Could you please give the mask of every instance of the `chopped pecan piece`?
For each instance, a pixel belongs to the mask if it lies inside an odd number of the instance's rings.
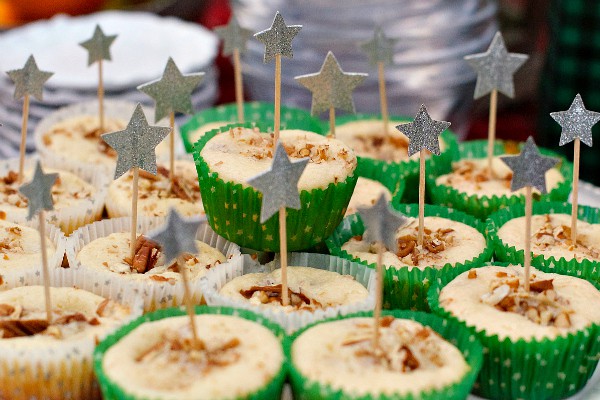
[[[272,302],[276,301],[280,303],[282,302],[282,284],[267,286],[253,286],[247,290],[240,290],[240,294],[246,298],[246,299],[250,299],[256,292],[262,292],[266,295],[268,302]],[[303,294],[295,292],[288,288],[289,296],[291,305],[298,306],[302,303],[307,304],[307,305],[311,304],[311,300]]]
[[[64,324],[68,324],[72,322],[86,322],[87,318],[81,313],[77,312],[77,313],[65,315],[55,320],[54,323],[55,324],[59,325]]]
[[[403,372],[410,371],[412,371],[418,368],[420,364],[418,360],[414,355],[408,346],[403,346],[402,349],[406,352],[406,356],[403,363]]]
[[[471,269],[468,273],[468,279],[473,279],[477,278],[477,273],[475,269]]]
[[[445,248],[445,243],[439,239],[426,237],[424,240],[424,245],[427,250],[433,253],[438,253],[444,250]]]
[[[133,269],[140,273],[144,273],[154,268],[160,255],[160,248],[157,243],[148,239],[145,236],[141,235],[136,239],[135,246],[135,255],[132,261],[128,258],[124,260],[131,265]]]
[[[15,307],[12,306],[8,304],[0,304],[0,317],[7,316],[11,315],[15,310]]]
[[[530,283],[530,290],[536,292],[544,292],[542,291],[553,289],[553,279],[547,279],[549,280],[535,281]]]
[[[192,197],[187,191],[184,186],[180,181],[178,177],[174,177],[172,182],[171,189],[172,193],[177,197],[183,200],[188,201],[193,201]]]
[[[7,185],[10,185],[14,183],[18,180],[18,173],[14,171],[10,170],[6,176],[2,177],[3,182]]]
[[[165,276],[157,275],[151,275],[150,274],[149,279],[159,282],[165,282],[169,281],[169,278],[163,277]]]
[[[98,306],[96,310],[96,314],[102,317],[104,316],[104,312],[109,302],[109,299],[104,299]]]
[[[416,237],[410,235],[406,235],[408,236],[403,236],[398,238],[398,249],[397,256],[401,258],[406,256],[410,254],[414,249],[416,245]]]
[[[392,316],[383,316],[380,320],[380,326],[383,327],[390,327],[394,320],[394,317]]]
[[[46,320],[5,320],[0,322],[0,338],[9,338],[31,336],[45,331],[49,325]]]

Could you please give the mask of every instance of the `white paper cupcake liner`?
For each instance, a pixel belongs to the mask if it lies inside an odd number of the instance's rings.
[[[208,272],[200,281],[200,287],[209,306],[217,305],[247,309],[260,314],[282,326],[290,334],[316,321],[362,311],[373,310],[375,302],[376,275],[373,270],[361,264],[333,256],[311,253],[289,253],[288,260],[288,265],[299,266],[305,266],[332,271],[345,275],[351,275],[369,291],[369,296],[364,300],[350,304],[337,306],[311,312],[305,311],[298,311],[286,312],[280,309],[253,305],[247,302],[223,296],[219,292],[224,285],[235,278],[247,273],[260,272],[265,272],[269,270],[269,265],[261,266],[248,256],[222,264]]]
[[[101,270],[88,267],[77,260],[77,254],[85,245],[98,238],[104,237],[116,232],[130,232],[131,217],[126,217],[103,220],[90,224],[78,229],[66,241],[66,254],[71,268],[85,271],[81,281],[77,282],[77,287],[114,300],[119,300],[119,293],[128,293],[132,292],[144,300],[144,311],[148,311],[182,305],[184,294],[183,282],[179,279],[176,283],[154,281],[150,279],[132,279],[127,275],[123,275],[107,270]],[[215,248],[225,255],[228,260],[232,262],[241,257],[239,246],[226,240],[215,233],[209,226],[204,217],[195,238]],[[162,225],[166,222],[166,217],[138,217],[137,233],[145,233]],[[201,303],[203,297],[200,285],[200,279],[194,279],[189,283],[193,301],[197,304]]]
[[[70,159],[67,155],[55,153],[45,145],[43,138],[43,134],[50,130],[56,124],[75,117],[87,115],[98,116],[98,100],[84,102],[72,104],[61,108],[40,120],[33,133],[35,146],[37,151],[44,162],[51,160],[64,166],[67,170],[71,171],[85,169],[93,169],[91,170],[103,169],[108,176],[112,178],[114,175],[114,167],[108,168],[101,165],[94,165],[84,162]],[[137,104],[129,101],[104,99],[104,112],[105,118],[112,118],[119,119],[127,123],[130,119]],[[150,125],[168,126],[169,122],[168,119],[164,119],[157,123],[153,123],[155,112],[153,107],[144,106],[143,110]],[[175,150],[176,154],[184,154],[185,150],[179,132],[177,124],[175,127]],[[157,154],[157,160],[162,161],[168,161],[169,151],[159,151]],[[165,141],[170,140],[166,137]]]
[[[0,269],[0,290],[5,290],[20,286],[29,285],[43,284],[41,258],[39,263],[34,265],[28,265],[13,269],[9,268],[4,268]],[[50,224],[46,224],[46,235],[55,246],[55,253],[48,258],[48,267],[51,274],[56,270],[62,270],[61,266],[65,253],[66,242],[67,240],[63,232],[57,227]],[[36,218],[29,221],[21,222],[18,224],[38,229],[38,222]]]
[[[55,158],[49,158],[42,161],[42,169],[50,168],[70,172],[94,187],[96,191],[94,195],[89,199],[85,199],[76,207],[61,208],[46,212],[47,221],[59,227],[67,236],[76,229],[91,222],[101,219],[107,194],[109,182],[109,177],[103,169],[79,168],[72,169],[67,165]],[[10,159],[0,161],[0,176],[4,176],[11,170],[18,171],[19,159]],[[7,220],[18,222],[26,221],[28,210],[24,207],[22,215],[7,215]],[[36,156],[25,158],[25,170],[34,168],[36,163],[39,158]]]
[[[94,336],[55,342],[44,347],[38,346],[27,347],[23,346],[15,346],[10,343],[12,339],[0,340],[0,398],[4,395],[12,399],[100,399],[100,394],[93,370],[93,352],[97,342],[142,314],[142,301],[132,293],[123,293],[122,299],[119,303],[130,306],[131,314],[113,328],[101,333],[98,337]],[[64,269],[56,269],[51,272],[51,282],[60,282],[66,276],[72,275],[71,271]]]

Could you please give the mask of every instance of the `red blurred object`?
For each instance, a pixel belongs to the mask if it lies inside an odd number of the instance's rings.
[[[26,21],[51,18],[54,14],[63,13],[73,15],[77,15],[91,13],[99,10],[104,5],[104,0],[6,0],[19,19]]]

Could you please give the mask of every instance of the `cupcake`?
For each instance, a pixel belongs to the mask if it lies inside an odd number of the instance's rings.
[[[418,312],[386,311],[380,321],[380,344],[377,350],[373,348],[373,319],[366,313],[352,315],[345,318],[320,322],[302,330],[286,340],[284,346],[290,362],[290,376],[295,398],[325,399],[334,398],[361,399],[463,399],[467,397],[481,366],[481,346],[467,329],[455,322],[450,323],[435,316]]]
[[[198,342],[193,341],[189,317],[183,315],[183,311],[175,309],[163,310],[145,315],[109,337],[97,347],[94,360],[96,373],[100,381],[103,395],[107,399],[143,399],[180,400],[204,398],[217,399],[274,399],[280,397],[286,373],[285,360],[280,340],[283,335],[282,329],[247,311],[222,308],[198,307],[195,318]]]
[[[246,183],[250,178],[270,168],[274,151],[272,135],[261,133],[258,128],[237,127],[224,128],[224,132],[212,131],[204,136],[196,145],[194,152],[204,207],[210,224],[216,232],[241,246],[256,250],[275,251],[279,250],[278,218],[272,218],[261,224],[259,219],[262,195]],[[357,178],[354,174],[356,158],[350,149],[341,142],[312,132],[297,130],[282,130],[280,139],[291,159],[311,158],[298,184],[300,194],[301,210],[287,209],[288,250],[292,251],[309,248],[318,243],[331,234],[344,214]]]
[[[484,364],[478,379],[477,393],[487,398],[517,399],[542,398],[564,398],[575,393],[585,385],[595,369],[600,355],[600,308],[591,306],[600,303],[600,291],[587,281],[573,277],[543,272],[531,268],[530,292],[524,290],[524,269],[519,266],[496,266],[492,265],[466,271],[454,279],[443,277],[430,289],[429,298],[432,309],[435,313],[466,324],[477,336],[484,346]]]
[[[146,238],[143,233],[161,224],[165,218],[141,219],[135,244],[135,256],[131,259],[130,248],[130,217],[100,221],[86,226],[74,232],[67,244],[67,255],[71,268],[80,269],[86,272],[90,280],[105,281],[106,285],[84,285],[83,288],[110,297],[119,288],[125,287],[135,291],[143,298],[145,311],[172,306],[183,305],[183,283],[178,264],[165,262],[158,244]],[[188,272],[194,302],[200,303],[202,295],[198,287],[199,280],[210,269],[232,258],[239,256],[239,247],[218,237],[204,222],[199,228],[196,238],[197,254],[183,254],[183,266]]]
[[[356,213],[359,206],[360,207],[366,207],[374,205],[382,193],[387,201],[392,201],[392,197],[393,197],[399,200],[404,192],[405,186],[404,180],[397,179],[388,179],[384,176],[379,177],[379,179],[371,179],[359,176],[351,198],[347,208],[345,216]]]
[[[231,103],[212,108],[207,109],[195,114],[188,122],[181,127],[181,135],[187,152],[192,153],[194,144],[206,133],[219,128],[232,124],[239,123],[236,103]],[[319,121],[311,116],[309,112],[294,107],[281,106],[280,113],[280,119],[281,129],[298,129],[321,133],[321,129]],[[260,102],[245,102],[243,105],[245,117],[247,121],[265,124],[272,128],[274,125],[274,106],[272,103]]]
[[[230,262],[209,272],[201,281],[201,287],[208,305],[220,305],[248,309],[263,315],[284,327],[288,332],[292,332],[314,321],[358,311],[372,310],[374,303],[374,273],[365,266],[342,259],[321,254],[305,253],[290,253],[288,261],[287,275],[290,304],[282,307],[281,271],[275,262],[262,266],[245,257],[242,263]]]
[[[524,189],[514,192],[509,188],[512,177],[512,172],[509,167],[500,160],[500,156],[495,156],[492,163],[493,176],[490,176],[487,158],[487,141],[478,140],[459,144],[459,158],[444,174],[437,177],[430,177],[427,185],[432,201],[437,204],[449,206],[484,219],[492,213],[504,207],[515,204],[525,204]],[[570,193],[572,170],[572,165],[562,158],[557,167],[548,170],[545,177],[548,193],[540,196],[542,201],[565,201]],[[495,154],[502,154],[519,150],[510,142],[496,141],[495,146]],[[541,154],[556,156],[556,154],[540,148]],[[535,188],[534,193],[539,194]]]
[[[585,278],[593,281],[600,282],[600,210],[586,206],[578,206],[577,239],[576,245],[571,241],[571,204],[565,203],[546,202],[548,203],[534,203],[531,224],[531,241],[532,263],[547,272],[557,272]],[[491,215],[487,222],[487,229],[494,244],[496,257],[501,261],[522,263],[524,258],[525,226],[524,210],[522,206],[514,205]]]
[[[30,399],[34,398],[55,399],[100,399],[92,368],[92,353],[97,342],[131,318],[140,314],[133,308],[118,304],[83,290],[72,288],[50,288],[52,303],[52,324],[47,324],[43,286],[28,286],[11,289],[0,293],[0,386],[0,397],[8,399]]]
[[[175,208],[181,215],[190,217],[204,214],[195,164],[191,161],[183,160],[176,160],[174,182],[170,181],[170,171],[165,166],[159,165],[157,169],[157,174],[153,175],[140,169],[138,184],[138,215],[149,216],[166,216],[170,208]],[[133,175],[131,171],[111,182],[108,191],[106,206],[109,218],[131,216],[132,188]]]
[[[426,205],[424,223],[424,242],[422,248],[417,245],[418,205],[393,205],[401,212],[410,217],[411,222],[398,230],[395,234],[398,242],[398,253],[386,250],[383,254],[384,276],[384,307],[389,308],[406,308],[422,310],[428,310],[426,299],[430,283],[442,275],[456,275],[473,265],[477,265],[491,259],[492,251],[484,235],[484,225],[474,218],[461,212],[441,207]],[[358,214],[345,218],[335,232],[326,242],[331,253],[375,268],[377,256],[377,248],[375,244],[364,239],[364,226]]]

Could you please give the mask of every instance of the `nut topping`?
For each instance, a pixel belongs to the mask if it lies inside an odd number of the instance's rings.
[[[282,284],[277,285],[263,286],[253,286],[249,289],[245,290],[240,290],[240,294],[247,299],[255,298],[259,299],[262,304],[265,304],[275,302],[282,304]],[[315,300],[312,300],[302,293],[300,292],[295,292],[288,288],[289,296],[289,304],[298,309],[309,309],[322,308],[321,304]]]
[[[160,246],[155,242],[148,239],[145,236],[141,235],[137,237],[135,244],[135,255],[133,261],[129,256],[123,260],[128,264],[131,265],[132,269],[140,273],[144,273],[154,268],[160,255]]]

